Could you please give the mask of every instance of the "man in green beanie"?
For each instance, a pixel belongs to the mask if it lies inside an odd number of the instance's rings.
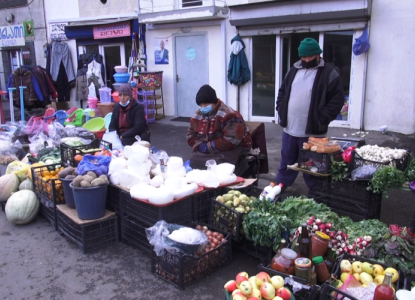
[[[336,119],[344,103],[344,95],[341,80],[337,71],[320,57],[322,51],[317,41],[311,38],[305,38],[300,44],[298,51],[300,60],[296,62],[286,75],[279,90],[276,104],[276,108],[279,118],[279,124],[284,128],[282,138],[281,160],[275,182],[283,184],[283,189],[293,184],[299,172],[287,168],[287,165],[292,165],[298,161],[299,154],[299,150],[303,147],[303,143],[308,142],[308,137],[325,137],[330,122]],[[304,180],[310,189],[313,185],[312,175],[303,172]]]

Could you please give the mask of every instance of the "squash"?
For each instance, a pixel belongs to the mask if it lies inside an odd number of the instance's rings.
[[[19,190],[29,190],[34,191],[33,183],[32,180],[28,179],[27,179],[22,182],[21,182],[19,186]]]
[[[0,201],[6,202],[12,194],[13,193],[17,191],[19,187],[20,181],[17,175],[13,173],[11,174],[7,174],[0,177]]]
[[[10,222],[17,225],[26,224],[32,221],[36,216],[39,210],[40,203],[36,195],[33,191],[27,190],[23,190],[15,193],[8,199],[5,210],[5,213],[8,220]]]

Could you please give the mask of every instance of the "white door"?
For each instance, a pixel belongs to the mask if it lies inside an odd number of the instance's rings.
[[[102,75],[105,85],[112,88],[111,84],[115,83],[113,76],[115,73],[114,67],[119,65],[126,66],[128,65],[125,55],[125,47],[123,43],[117,44],[105,44],[99,46],[99,52],[103,57],[103,61],[105,69],[105,74]]]
[[[207,43],[207,39],[204,33],[197,33],[183,36],[178,35],[174,37],[175,60],[175,69],[176,111],[178,116],[187,117],[192,117],[198,107],[195,101],[196,94],[200,87],[205,84],[209,84],[208,79],[208,66]]]

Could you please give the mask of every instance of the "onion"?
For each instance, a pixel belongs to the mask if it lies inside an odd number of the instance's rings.
[[[218,240],[221,241],[222,241],[224,237],[223,234],[219,233],[217,237]]]
[[[218,232],[214,232],[212,233],[213,237],[217,238],[215,237],[217,237],[219,233]]]
[[[213,242],[212,240],[213,244],[218,245],[219,243],[219,241],[215,238],[213,238]]]
[[[211,236],[212,234],[213,233],[209,230],[208,230],[205,232],[207,236]]]

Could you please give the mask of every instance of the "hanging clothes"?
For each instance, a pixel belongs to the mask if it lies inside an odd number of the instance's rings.
[[[87,72],[87,68],[81,68],[83,69],[78,69],[77,74],[76,81],[76,85],[77,93],[76,91],[77,98],[75,98],[79,101],[82,101],[87,100],[89,91],[88,90],[88,82],[86,74]]]
[[[51,76],[53,81],[57,81],[61,66],[63,65],[69,82],[75,80],[75,76],[71,57],[68,44],[61,42],[53,42],[52,45],[50,68]]]
[[[26,86],[23,92],[24,105],[28,107],[32,106],[39,100],[38,96],[40,96],[43,101],[43,97],[40,91],[40,89],[36,80],[30,71],[23,67],[20,67],[14,71],[10,76],[8,81],[7,88],[13,87],[17,89],[13,93],[13,98],[15,107],[20,107],[20,86]]]
[[[89,79],[92,75],[95,75],[98,80],[99,88],[103,87],[105,85],[102,78],[101,71],[101,64],[93,60],[92,62],[88,64],[88,70],[86,75]]]
[[[43,76],[46,86],[48,93],[52,98],[53,99],[59,98],[58,97],[57,92],[53,84],[49,74],[47,73],[46,69],[39,66],[36,67],[36,68]]]
[[[234,84],[238,86],[242,85],[251,79],[251,77],[248,62],[244,50],[245,46],[243,41],[239,35],[236,35],[231,41],[232,48],[232,52],[230,56],[230,60],[228,68],[228,81],[232,84]]]

